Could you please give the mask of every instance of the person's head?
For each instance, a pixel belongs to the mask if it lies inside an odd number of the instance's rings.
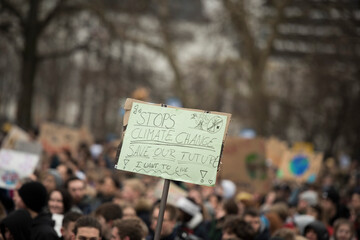
[[[143,239],[143,226],[142,221],[140,218],[136,217],[130,217],[132,218],[123,219],[119,219],[115,221],[114,222],[111,233],[111,240],[139,240]]]
[[[71,196],[67,190],[65,189],[54,189],[56,190],[52,190],[49,195],[48,205],[49,211],[53,214],[64,214],[70,210],[72,205],[72,200]]]
[[[134,217],[137,215],[136,212],[135,208],[131,205],[127,204],[128,205],[124,205],[122,208],[123,216],[123,218]]]
[[[306,211],[309,206],[313,206],[317,204],[318,202],[318,193],[312,190],[308,190],[303,192],[299,195],[299,200],[297,205],[297,209],[298,213],[303,214],[305,214]]]
[[[255,237],[255,232],[252,226],[248,223],[243,220],[242,220],[240,216],[229,216],[226,220],[222,228],[222,240],[253,240]]]
[[[81,216],[75,223],[74,229],[73,231],[72,240],[100,240],[102,235],[100,223],[94,217],[90,216]]]
[[[47,193],[46,189],[42,183],[33,181],[34,182],[29,182],[22,185],[18,191],[19,196],[24,204],[25,208],[30,211],[37,214],[41,212],[47,204]]]
[[[350,240],[353,238],[354,234],[354,229],[352,224],[351,221],[346,219],[340,218],[341,219],[337,219],[334,223],[334,231],[333,236],[334,234],[334,240]]]
[[[77,177],[72,177],[68,179],[65,185],[66,188],[72,197],[74,202],[77,203],[78,203],[84,198],[86,189],[86,183],[82,180]]]
[[[340,200],[340,197],[337,191],[333,188],[328,188],[322,192],[321,206],[324,212],[325,211],[332,211],[336,209],[338,204]]]
[[[164,237],[170,235],[173,231],[177,221],[178,212],[176,207],[170,204],[167,204],[165,208],[163,220],[163,223],[161,231],[160,236]],[[160,205],[155,205],[152,211],[150,228],[154,231],[156,230],[157,223],[160,209]]]
[[[1,222],[0,226],[1,232],[4,238],[4,240],[24,240],[28,239],[29,235],[30,235],[31,229],[32,220],[29,212],[24,209],[20,209],[12,212],[4,219]]]
[[[73,170],[65,164],[59,164],[56,168],[56,169],[60,175],[64,183],[65,182],[72,176],[73,176]]]
[[[329,234],[327,229],[325,225],[321,222],[317,220],[315,220],[307,225],[304,230],[304,235],[307,239],[312,240],[329,240]]]
[[[260,215],[259,211],[253,208],[249,209],[248,208],[245,212],[244,211],[243,220],[251,225],[256,233],[258,233],[260,231],[261,223]]]
[[[201,215],[201,210],[200,206],[196,204],[196,203],[192,198],[186,197],[182,197],[178,199],[176,203],[176,206],[179,210],[179,221],[183,223],[187,223],[191,221],[195,216],[197,216]]]
[[[272,234],[272,240],[275,237],[277,237],[284,240],[295,240],[296,235],[294,231],[288,228],[281,228],[279,229]]]
[[[45,187],[48,193],[57,188],[58,188],[62,187],[63,183],[62,177],[61,176],[59,172],[55,169],[48,169],[43,176],[41,181],[42,183]]]
[[[23,178],[18,181],[15,187],[13,195],[13,200],[15,207],[15,209],[25,209],[26,207],[20,196],[18,191],[21,187],[22,185],[26,183],[34,181],[31,178],[27,177],[25,178]]]
[[[351,208],[355,210],[356,211],[360,211],[360,188],[358,188],[354,190],[351,195],[351,200],[350,204]]]
[[[145,191],[145,187],[144,183],[142,183],[140,179],[132,178],[134,179],[127,179],[124,183],[122,191],[122,198],[127,202],[131,202],[129,203],[136,201],[142,196]]]
[[[110,176],[106,176],[106,177],[100,180],[100,188],[99,190],[103,195],[108,196],[113,196],[116,191],[120,188],[120,184],[117,178]]]
[[[95,216],[101,225],[102,229],[103,236],[108,239],[111,237],[111,229],[113,225],[113,222],[117,219],[121,219],[123,215],[121,207],[118,204],[110,202],[106,202],[108,203],[104,203],[97,208],[95,212]]]
[[[69,212],[65,214],[62,222],[62,226],[60,230],[61,232],[61,234],[64,240],[71,240],[72,237],[75,224],[75,223],[82,215],[81,213],[75,212]]]
[[[309,215],[314,217],[315,219],[320,220],[322,219],[322,210],[321,206],[317,204],[318,205],[313,205],[308,207],[305,214]]]

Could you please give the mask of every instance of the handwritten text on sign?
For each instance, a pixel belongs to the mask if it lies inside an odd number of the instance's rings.
[[[227,122],[227,116],[176,108],[170,108],[153,105],[134,102],[130,114],[117,167],[118,169],[175,180],[210,186],[215,184],[218,165],[220,160],[221,149]]]

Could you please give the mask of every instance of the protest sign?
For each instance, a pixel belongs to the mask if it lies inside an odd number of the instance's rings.
[[[280,167],[283,155],[287,150],[288,148],[287,144],[285,141],[281,141],[278,139],[274,137],[272,137],[266,140],[266,157],[272,165],[278,168]]]
[[[269,190],[271,182],[268,179],[268,170],[265,158],[265,140],[261,138],[250,139],[233,137],[228,137],[225,142],[222,160],[223,163],[221,167],[220,175],[222,179],[228,179],[233,181],[237,186],[239,190],[254,193],[254,192],[263,193]]]
[[[37,155],[5,149],[0,149],[0,187],[8,189],[14,189],[19,179],[30,176],[34,171],[37,164],[39,160],[39,156]]]
[[[29,135],[22,129],[20,127],[13,125],[10,130],[9,132],[3,141],[1,148],[8,149],[14,149],[17,141],[29,141],[30,139]]]
[[[45,151],[52,153],[57,152],[62,149],[66,148],[75,152],[80,142],[80,134],[79,130],[61,125],[52,123],[43,123],[40,127],[40,136],[39,138],[44,147]]]
[[[282,163],[279,170],[278,169],[277,177],[282,180],[293,180],[297,182],[314,182],[319,174],[321,167],[323,158],[323,154],[319,153],[300,152],[294,151],[288,150],[290,151],[286,151],[283,157]]]
[[[180,108],[170,106],[155,104],[151,104],[132,99],[127,99],[125,106],[123,141],[116,168],[121,170],[159,177],[166,179],[182,181],[197,184],[211,186],[215,185],[218,166],[220,162],[222,145],[229,125],[231,114],[212,112],[207,112],[199,110]]]
[[[180,197],[185,197],[188,195],[187,191],[184,190],[171,181],[170,183],[169,190],[169,194],[167,202],[175,206],[178,199],[182,198]],[[160,199],[161,197],[164,181],[163,179],[160,179],[156,185],[154,189],[153,195],[156,199]]]

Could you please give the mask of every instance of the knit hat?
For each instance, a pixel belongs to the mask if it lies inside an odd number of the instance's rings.
[[[329,189],[325,189],[322,193],[322,197],[323,199],[327,199],[334,203],[335,205],[339,204],[340,197],[337,191],[333,188],[327,188]]]
[[[18,191],[19,194],[26,207],[38,213],[42,211],[42,209],[46,206],[47,202],[47,193],[46,189],[42,183],[38,182],[29,182],[24,184],[23,184],[21,188]]]
[[[320,240],[329,240],[329,234],[327,229],[325,225],[321,222],[317,220],[315,220],[307,225],[304,230],[304,235],[306,235],[306,234],[309,230],[310,229],[314,230],[315,234],[317,235],[317,239]]]
[[[54,177],[56,185],[57,188],[61,187],[63,184],[63,179],[61,177],[60,173],[55,169],[49,169],[47,170],[47,174],[48,174]]]
[[[303,192],[302,192],[299,197],[299,199],[305,201],[311,206],[313,206],[317,204],[318,202],[318,196],[317,192],[316,192],[312,190],[308,190]]]

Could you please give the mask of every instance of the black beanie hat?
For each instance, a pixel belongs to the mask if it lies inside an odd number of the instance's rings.
[[[42,183],[38,182],[30,182],[22,185],[22,186],[18,191],[19,194],[22,200],[26,206],[27,207],[32,210],[38,213],[42,211],[42,210],[47,204],[47,193],[46,189]]]

